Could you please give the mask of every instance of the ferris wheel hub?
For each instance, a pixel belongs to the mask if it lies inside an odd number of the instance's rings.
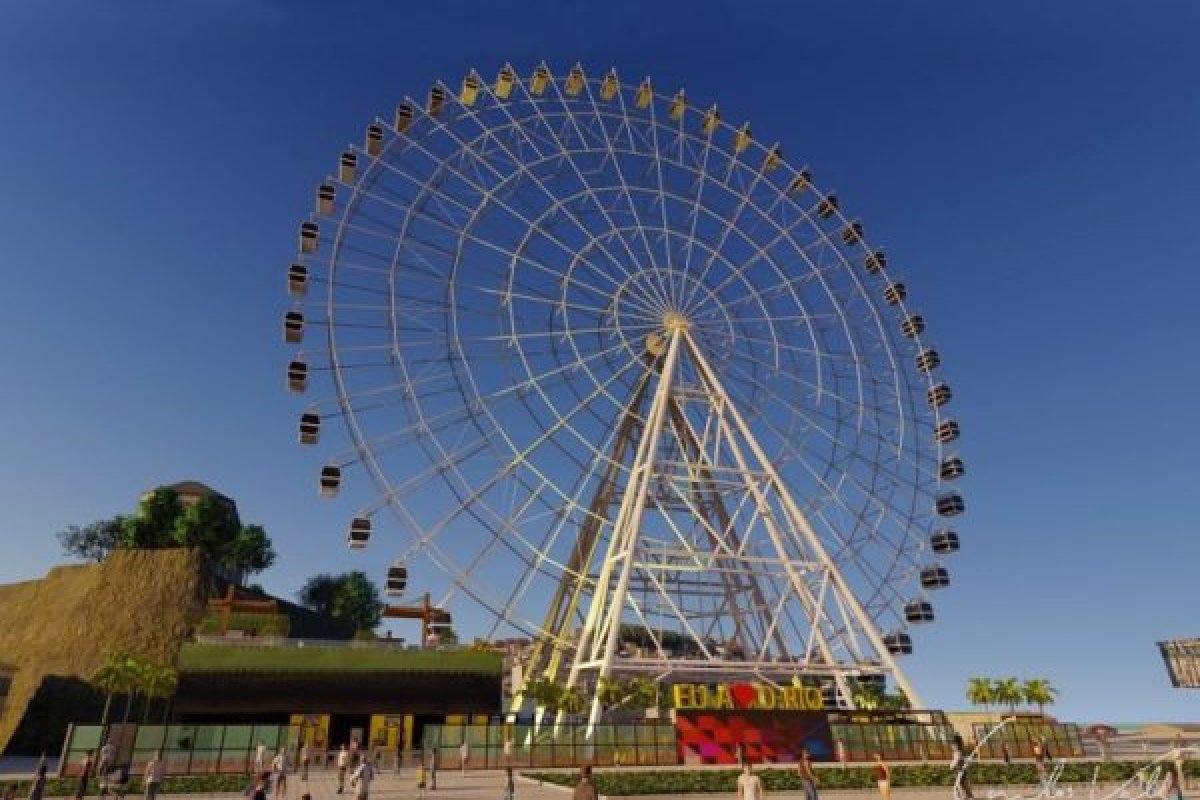
[[[668,332],[683,331],[687,330],[691,328],[691,323],[684,315],[677,311],[669,311],[664,315],[663,322],[663,326]]]

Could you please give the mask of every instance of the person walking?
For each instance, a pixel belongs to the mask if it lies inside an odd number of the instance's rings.
[[[351,787],[355,789],[355,795],[358,800],[368,800],[371,783],[375,776],[375,769],[374,765],[370,759],[364,758],[355,770],[350,781]]]
[[[251,800],[267,800],[268,796],[268,789],[270,782],[270,773],[265,771],[257,773],[257,777],[250,794]]]
[[[76,799],[79,800],[86,796],[89,781],[91,778],[95,767],[94,756],[94,751],[88,750],[85,754],[81,762],[80,780],[75,795]]]
[[[1032,748],[1032,752],[1035,768],[1038,778],[1039,784],[1045,786],[1047,779],[1047,774],[1045,753],[1044,740],[1034,741]]]
[[[278,751],[272,762],[272,770],[274,782],[274,788],[273,795],[278,800],[282,798],[286,800],[287,790],[288,755],[285,747]]]
[[[469,755],[469,744],[464,730],[464,738],[460,746],[460,768],[461,772],[465,777]]]
[[[515,800],[515,784],[514,775],[512,767],[506,767],[506,775],[505,788],[503,800]]]
[[[146,765],[144,773],[144,800],[156,800],[161,784],[163,776],[163,771],[162,756],[161,752],[156,752]]]
[[[266,763],[265,759],[266,753],[265,743],[260,740],[257,744],[253,763],[254,769],[254,774],[258,775],[265,771]]]
[[[437,775],[439,764],[439,752],[437,747],[435,746],[432,751],[430,760],[429,787],[431,791],[437,790]]]
[[[337,775],[337,793],[342,794],[344,790],[346,776],[349,763],[349,753],[345,744],[341,745],[336,757]]]
[[[416,775],[416,785],[418,798],[424,798],[427,782],[426,766],[423,757],[418,763]]]
[[[885,762],[881,753],[877,752],[874,755],[875,765],[873,771],[873,775],[879,791],[881,800],[891,800],[891,767]]]
[[[99,750],[96,772],[97,776],[102,776],[107,774],[109,770],[113,768],[114,764],[114,760],[115,750],[111,740],[106,740]]]
[[[34,779],[31,784],[27,800],[44,800],[47,778],[47,765],[41,764],[37,770]]]
[[[955,778],[955,785],[958,789],[957,795],[960,800],[974,800],[973,790],[970,784],[967,770],[969,765],[967,758],[963,751],[961,744],[956,742],[953,746],[953,753],[951,765],[952,772]]]
[[[817,789],[818,781],[811,759],[811,755],[808,749],[804,748],[801,752],[800,759],[797,765],[797,772],[804,794],[805,800],[818,800],[818,793]]]
[[[301,779],[304,783],[308,781],[308,777],[310,761],[310,754],[308,742],[306,742],[301,745],[300,753],[301,771]]]
[[[597,795],[596,788],[592,780],[592,768],[589,766],[583,766],[580,770],[579,780],[573,790],[573,800],[597,800]]]
[[[752,765],[748,762],[743,765],[743,771],[737,780],[737,794],[738,800],[764,800],[765,794],[760,777],[753,772]]]

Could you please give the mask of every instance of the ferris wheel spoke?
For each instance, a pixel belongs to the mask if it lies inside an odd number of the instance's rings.
[[[600,107],[590,84],[585,83],[584,90],[591,106],[592,112],[609,161],[612,165],[616,178],[617,187],[624,196],[631,215],[639,232],[654,282],[657,286],[657,299],[666,307],[670,293],[661,276],[661,271],[653,256],[653,249],[646,234],[639,214],[614,141],[605,122],[605,116]],[[622,117],[628,119],[623,93],[618,92],[617,96]],[[637,153],[630,136],[631,151]],[[629,250],[635,264],[640,261],[632,256],[632,250]],[[609,221],[616,228],[615,222]]]
[[[581,231],[595,241],[599,241],[594,233],[583,221],[556,193],[552,191],[527,163],[516,154],[507,151],[517,171],[533,183],[552,202],[552,208],[561,208],[566,211]],[[534,142],[525,125],[508,111],[508,105],[501,105],[510,118],[513,132],[519,132],[534,149],[542,160],[549,158]],[[610,263],[618,267],[626,278],[631,277],[630,269],[637,261],[632,252],[628,251],[630,268],[623,268],[619,259],[600,244],[599,249],[603,252]],[[580,183],[585,187],[589,185],[583,176],[574,160],[569,159],[569,152],[561,142],[557,142],[561,153],[567,157]],[[537,105],[531,104],[544,125],[545,119]],[[501,139],[497,138],[496,143],[508,150]],[[460,144],[465,148],[466,144],[459,139]],[[602,206],[601,211],[608,217]],[[498,174],[503,180],[504,175]]]

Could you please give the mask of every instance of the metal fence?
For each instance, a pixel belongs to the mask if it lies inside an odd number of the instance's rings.
[[[551,767],[568,767],[586,764],[601,766],[673,766],[679,764],[675,727],[668,723],[639,722],[626,724],[603,724],[595,726],[592,737],[588,739],[586,726],[546,724],[536,728],[532,725],[497,723],[464,725],[427,725],[424,730],[423,749],[427,763],[436,756],[439,768],[461,768],[465,754],[468,769]]]
[[[259,743],[263,745],[268,763],[277,751],[286,746],[294,749],[300,728],[285,725],[136,725],[108,725],[108,741],[114,745],[114,767],[128,767],[131,772],[137,772],[157,753],[161,753],[167,775],[228,773],[245,775],[253,770]],[[71,725],[65,741],[59,772],[60,776],[77,776],[88,751],[98,752],[104,738],[104,727],[97,725]]]

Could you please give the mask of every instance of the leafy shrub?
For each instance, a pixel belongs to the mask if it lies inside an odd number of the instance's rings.
[[[594,779],[599,794],[612,796],[703,793],[733,793],[736,789],[737,769],[717,769],[624,772],[620,771],[595,772]],[[1059,779],[1060,783],[1090,783],[1098,766],[1098,781],[1105,783],[1124,782],[1145,766],[1145,762],[1079,762],[1066,764]],[[973,764],[970,773],[971,782],[976,785],[1029,785],[1038,783],[1036,768],[1032,763],[1009,764]],[[938,764],[894,765],[892,776],[893,787],[952,786],[955,775],[948,765]],[[842,768],[822,768],[817,772],[821,789],[868,789],[876,787],[871,766]],[[801,785],[794,767],[782,765],[777,768],[757,769],[767,791],[801,791]],[[579,780],[576,772],[536,772],[525,775],[532,779],[572,788]],[[1189,777],[1200,776],[1200,761],[1186,762],[1185,771]]]

